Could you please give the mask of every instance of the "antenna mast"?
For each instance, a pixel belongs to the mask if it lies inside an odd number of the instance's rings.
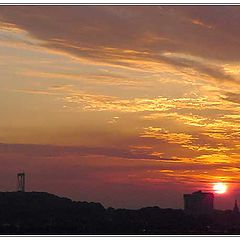
[[[17,176],[17,191],[20,192],[25,192],[25,174],[23,171],[22,173],[18,173]]]

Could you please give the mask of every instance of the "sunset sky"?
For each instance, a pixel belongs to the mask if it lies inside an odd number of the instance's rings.
[[[16,187],[16,172],[26,171],[26,187],[28,191],[45,191],[78,200],[100,202],[105,206],[133,208],[157,205],[161,207],[183,208],[182,194],[198,190],[211,191],[213,183],[222,182],[227,184],[229,190],[224,194],[215,195],[216,208],[232,208],[235,198],[240,199],[240,19],[240,6],[47,6],[0,6],[0,107],[1,111],[0,124],[0,191],[14,191]]]

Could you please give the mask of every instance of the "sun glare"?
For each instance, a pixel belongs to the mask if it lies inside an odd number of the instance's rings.
[[[222,194],[226,192],[227,190],[227,185],[223,183],[214,183],[213,188],[214,192],[218,194]]]

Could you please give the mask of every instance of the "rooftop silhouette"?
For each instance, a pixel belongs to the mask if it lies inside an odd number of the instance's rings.
[[[192,214],[209,214],[213,211],[214,207],[214,194],[209,192],[203,192],[200,190],[195,192],[194,192],[191,194],[185,194],[183,195],[184,199],[184,209],[187,213]]]

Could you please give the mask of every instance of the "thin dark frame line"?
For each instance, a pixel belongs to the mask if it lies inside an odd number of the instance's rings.
[[[72,237],[185,237],[183,238],[188,237],[239,237],[240,235],[70,235],[64,234],[66,235],[0,235],[0,237],[67,237],[65,236]]]
[[[50,6],[92,6],[105,6],[103,5],[112,6],[156,6],[160,5],[169,6],[240,6],[240,2],[238,3],[21,3],[17,2],[19,3],[0,3],[0,7],[1,5],[8,6],[12,6],[12,5],[16,6],[20,5],[33,6],[43,5]]]

